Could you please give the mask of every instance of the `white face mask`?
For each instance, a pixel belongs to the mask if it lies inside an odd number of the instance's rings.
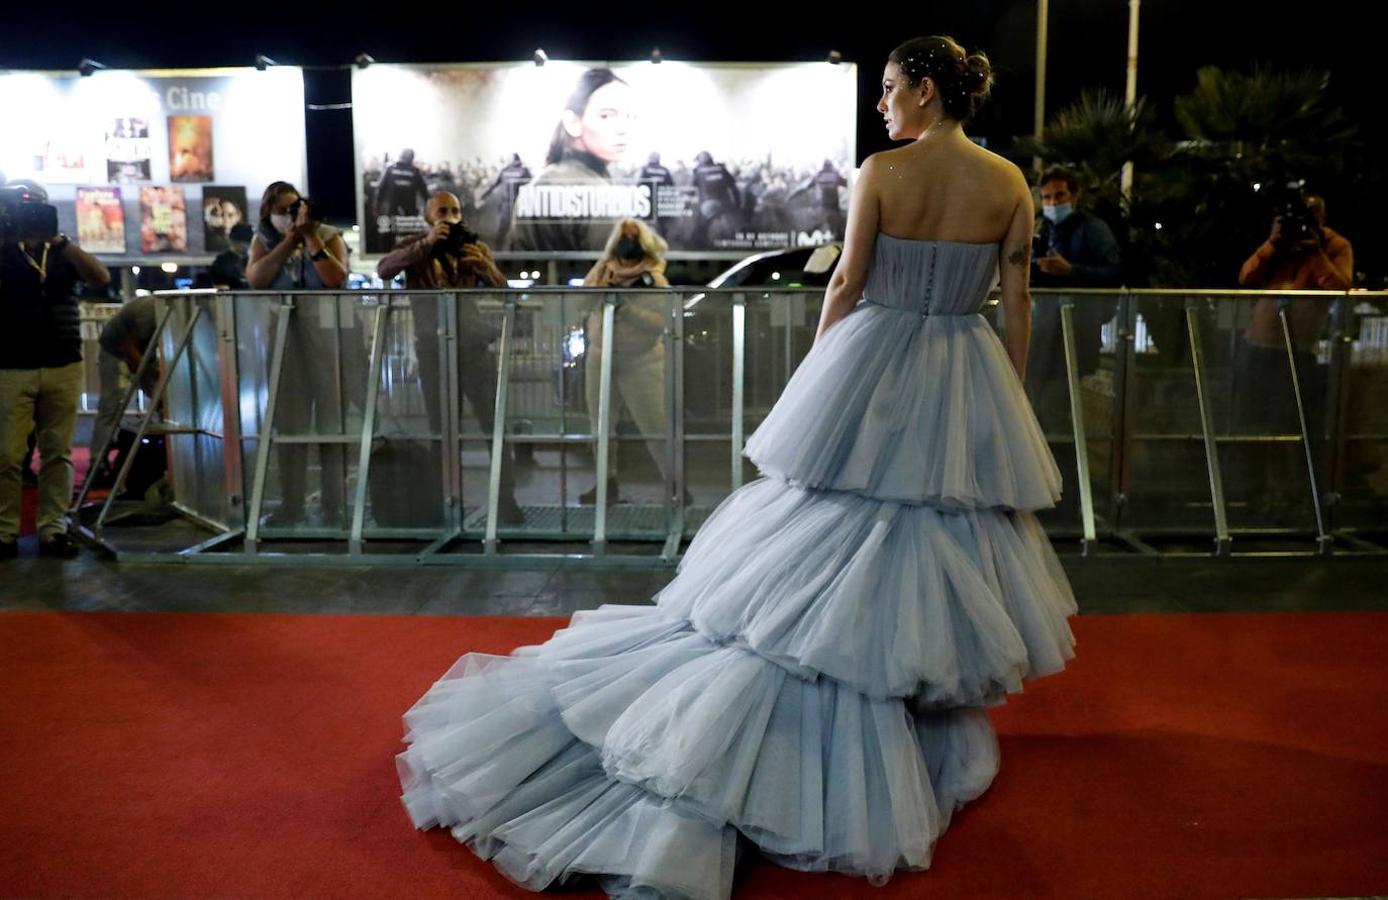
[[[288,214],[271,214],[270,219],[271,225],[282,234],[286,234],[292,229],[293,225],[291,218]]]

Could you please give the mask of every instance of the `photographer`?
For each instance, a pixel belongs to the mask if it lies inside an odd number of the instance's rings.
[[[40,457],[38,530],[40,554],[69,558],[77,555],[77,546],[67,534],[66,512],[72,495],[73,473],[71,454],[79,395],[84,381],[81,350],[80,311],[76,287],[78,281],[101,288],[110,282],[108,269],[57,230],[57,209],[47,203],[47,194],[35,186],[0,187],[0,561],[16,557],[20,523],[21,467],[31,429],[35,430]]]
[[[664,294],[622,295],[613,319],[614,334],[608,336],[613,352],[611,375],[611,425],[615,429],[618,411],[625,405],[662,473],[665,469],[663,447],[665,428],[665,355],[664,333],[667,326]],[[586,289],[669,288],[665,273],[667,242],[639,219],[624,219],[611,232],[603,256],[583,279]],[[602,355],[608,350],[603,341],[601,304],[597,304],[586,323],[585,393],[593,436],[600,434],[599,421]],[[611,442],[608,454],[608,504],[621,501],[617,475],[618,442]],[[596,504],[597,485],[580,495],[581,504]]]
[[[341,289],[345,284],[348,276],[346,247],[340,234],[324,224],[312,201],[301,197],[295,188],[287,182],[274,182],[266,188],[262,198],[259,227],[251,243],[245,277],[252,289],[302,290],[307,289]]]
[[[507,285],[487,245],[463,222],[459,197],[444,191],[430,197],[424,214],[430,230],[406,240],[378,263],[377,274],[386,282],[405,271],[408,290],[503,287]],[[457,294],[457,361],[460,386],[485,434],[506,424],[494,422],[498,368],[497,357],[489,346],[499,335],[499,331],[481,320],[476,300],[468,294]],[[438,296],[423,296],[410,299],[414,318],[415,347],[431,430],[441,431]],[[498,519],[503,524],[520,524],[524,518],[515,498],[513,464],[510,449],[503,444]]]
[[[1038,186],[1042,215],[1033,240],[1031,286],[1042,288],[1079,288],[1118,287],[1122,279],[1122,258],[1112,230],[1104,220],[1078,208],[1081,192],[1077,176],[1066,168],[1054,167],[1043,173]],[[1069,419],[1069,394],[1060,313],[1062,297],[1037,297],[1033,304],[1032,333],[1025,387],[1040,421],[1047,432],[1061,429]],[[1102,327],[1117,311],[1116,297],[1076,296],[1073,313],[1077,368],[1080,378],[1098,371]]]
[[[359,392],[365,384],[362,336],[353,315],[341,316],[336,297],[302,298],[290,320],[282,371],[276,429],[283,434],[334,433],[343,431],[343,401],[337,376],[338,350],[343,371],[341,384]],[[339,290],[345,286],[348,274],[346,246],[339,232],[323,224],[315,205],[286,182],[272,182],[263,193],[258,226],[250,246],[246,279],[251,289],[288,291]],[[296,524],[302,521],[307,493],[308,445],[281,442],[277,447],[283,501],[269,524]],[[341,444],[319,444],[324,525],[337,528],[344,522],[345,447]],[[271,329],[270,345],[275,343],[275,331]]]
[[[1286,307],[1299,377],[1313,435],[1325,408],[1323,367],[1317,363],[1316,348],[1333,305],[1328,299],[1312,298],[1291,299],[1264,295],[1253,304],[1251,319],[1236,350],[1235,427],[1241,431],[1270,429],[1273,433],[1295,433],[1299,430],[1279,312]],[[1303,195],[1292,185],[1293,192],[1273,221],[1269,237],[1245,262],[1239,274],[1240,287],[1273,292],[1287,290],[1348,290],[1353,284],[1353,251],[1349,241],[1326,225],[1325,200],[1315,195]]]

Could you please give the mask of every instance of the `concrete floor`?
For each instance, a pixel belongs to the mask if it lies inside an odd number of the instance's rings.
[[[487,571],[441,567],[308,567],[217,565],[157,565],[107,562],[88,553],[70,561],[34,558],[31,538],[20,541],[25,557],[0,564],[0,610],[227,612],[545,616],[562,615],[608,603],[644,603],[674,576],[672,570],[575,571],[554,566],[516,571]],[[1388,558],[1210,559],[1083,558],[1063,556],[1083,613],[1218,612],[1388,610]]]

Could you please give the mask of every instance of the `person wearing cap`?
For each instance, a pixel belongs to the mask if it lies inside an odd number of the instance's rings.
[[[72,449],[79,395],[84,381],[78,283],[100,288],[111,282],[107,268],[56,229],[56,210],[47,204],[46,192],[34,185],[15,185],[2,189],[6,218],[14,224],[0,245],[0,561],[17,557],[22,483],[21,469],[31,429],[35,431],[40,458],[38,527],[40,554],[69,558],[77,554],[78,548],[68,535],[67,511],[73,488]]]

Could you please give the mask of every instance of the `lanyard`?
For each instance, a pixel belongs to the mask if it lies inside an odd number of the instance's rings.
[[[33,258],[29,253],[27,247],[21,244],[21,252],[29,266],[36,270],[39,274],[40,285],[46,281],[48,255],[50,247],[46,241],[43,246],[43,253],[40,262],[35,262]]]

